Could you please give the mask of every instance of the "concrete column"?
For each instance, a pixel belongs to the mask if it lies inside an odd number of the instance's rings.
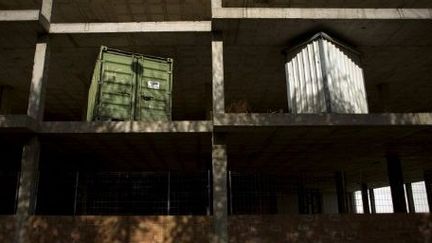
[[[213,182],[213,222],[214,230],[213,235],[211,241],[213,243],[228,243],[228,222],[227,183],[227,156],[226,147],[225,143],[224,138],[218,135],[213,135],[212,156]]]
[[[366,183],[362,183],[361,188],[361,193],[362,197],[363,207],[364,214],[370,214],[369,204],[368,193],[368,187]]]
[[[397,155],[391,154],[386,155],[387,163],[387,169],[389,180],[391,192],[394,211],[396,213],[406,213],[407,211],[404,192],[404,187],[402,169],[400,160]]]
[[[405,183],[406,193],[407,197],[408,207],[409,213],[415,213],[415,209],[413,196],[412,187],[411,183]]]
[[[374,214],[376,213],[376,209],[375,202],[374,192],[373,188],[369,188],[370,203],[371,205],[371,213]]]
[[[211,0],[211,5],[212,9],[215,8],[222,8],[222,0]]]
[[[38,179],[39,173],[39,165],[40,143],[39,139],[37,137],[33,137],[24,145],[21,163],[21,170],[18,188],[17,206],[16,219],[17,225],[16,238],[16,242],[26,242],[25,240],[27,237],[27,229],[26,224],[27,220],[30,215],[34,214],[36,206],[37,190]]]
[[[225,113],[225,104],[224,97],[225,99],[224,90],[224,75],[223,48],[222,33],[214,33],[212,43],[212,71],[213,93],[213,114],[220,113]]]
[[[430,170],[428,170],[424,172],[424,178],[426,190],[427,198],[429,209],[430,212],[432,212],[432,171]]]
[[[336,188],[338,205],[338,209],[339,213],[348,213],[348,203],[346,189],[345,174],[342,172],[336,172],[335,176],[336,182]]]
[[[36,46],[32,76],[29,98],[28,102],[27,115],[37,120],[43,120],[44,107],[45,95],[46,89],[45,91],[48,75],[48,66],[50,54],[49,47],[49,40],[48,36],[39,37]]]
[[[0,114],[10,114],[11,112],[11,103],[12,89],[14,89],[10,86],[0,86]]]
[[[50,32],[49,31],[51,20],[52,12],[53,0],[43,0],[39,17],[39,21],[42,26],[45,30],[46,32]]]

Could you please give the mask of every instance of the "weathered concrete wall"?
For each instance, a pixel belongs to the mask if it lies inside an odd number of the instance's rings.
[[[27,227],[29,234],[26,242],[33,243],[49,243],[53,242],[58,243],[82,242],[95,243],[111,243],[115,242],[122,243],[134,243],[149,242],[160,243],[189,242],[208,242],[211,228],[210,217],[172,216],[125,217],[107,216],[59,217],[60,216],[35,216],[30,218]],[[15,217],[0,217],[0,242],[14,242],[13,240],[16,232],[14,226]]]
[[[382,243],[387,242],[431,242],[432,224],[432,216],[424,214],[409,215],[403,214],[358,215],[338,215],[297,216],[232,216],[229,220],[229,230],[230,242],[241,243],[303,242],[378,242]]]
[[[261,216],[229,216],[229,232],[230,242],[237,243],[314,242],[395,242],[432,242],[432,216],[428,214],[381,214],[377,215],[326,215],[304,216],[297,215]],[[180,242],[209,242],[209,236],[212,229],[211,224],[211,217],[177,216],[120,217],[102,216],[68,217],[51,216],[51,217],[33,216],[27,226],[30,232],[28,242],[35,243],[44,243],[83,242],[95,243],[128,242],[132,243],[143,242],[165,242],[169,243]],[[15,232],[15,216],[1,216],[0,221],[0,242],[14,242]]]

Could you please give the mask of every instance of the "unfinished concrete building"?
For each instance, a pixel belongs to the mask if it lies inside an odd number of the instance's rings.
[[[428,0],[369,0],[365,1],[319,0],[180,0],[171,1],[127,0],[106,1],[98,0],[0,0],[0,210],[0,242],[349,242],[429,242],[432,230],[429,215],[418,213],[412,183],[424,181],[428,207],[432,207],[432,2]],[[87,99],[95,61],[101,45],[117,49],[173,59],[172,121],[86,121]],[[329,111],[317,113],[292,112],[288,100],[285,48],[292,48],[319,32],[324,32],[357,50],[363,72],[368,114],[346,114]],[[379,214],[376,189],[390,186],[388,201],[393,213]]]

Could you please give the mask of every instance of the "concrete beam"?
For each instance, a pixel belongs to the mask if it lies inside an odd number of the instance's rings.
[[[228,243],[228,221],[227,178],[227,151],[225,143],[223,138],[218,135],[213,135],[212,156],[213,185],[213,223],[214,229],[213,234],[211,240],[212,243]]]
[[[369,202],[368,193],[368,187],[366,183],[362,183],[361,188],[361,197],[362,195],[363,208],[364,214],[370,214]]]
[[[397,155],[391,154],[386,155],[387,163],[387,169],[392,198],[394,213],[406,213],[407,211],[405,198],[403,178],[402,169],[400,160]]]
[[[54,34],[77,33],[119,33],[142,32],[211,32],[211,21],[171,21],[169,22],[139,22],[117,23],[54,23],[50,24],[49,32]]]
[[[168,122],[158,121],[150,122],[138,121],[116,122],[45,122],[41,123],[39,133],[64,133],[68,134],[87,133],[208,133],[212,132],[212,123],[209,121],[172,121]]]
[[[369,8],[215,8],[212,12],[212,17],[216,19],[432,19],[432,9],[422,8],[423,9],[393,8],[379,8],[375,9]]]
[[[38,121],[43,120],[44,106],[46,89],[46,85],[48,77],[48,67],[50,56],[50,52],[49,37],[47,36],[39,37],[36,47],[35,51],[33,68],[27,111],[27,115]]]
[[[17,206],[16,219],[16,242],[26,242],[28,232],[27,231],[28,227],[24,227],[29,217],[35,213],[37,193],[38,175],[39,167],[40,145],[40,140],[36,137],[32,137],[28,142],[23,148],[23,151],[21,163],[21,171],[18,188]]]
[[[0,10],[0,21],[38,21],[39,19],[39,10]]]
[[[224,71],[223,48],[223,44],[222,37],[221,33],[214,33],[212,43],[212,72],[213,94],[213,114],[215,115],[221,113],[225,113],[225,109],[224,80]]]
[[[348,203],[346,185],[345,174],[342,172],[336,172],[335,177],[336,183],[336,187],[338,206],[338,212],[341,214],[348,213]]]
[[[366,126],[432,126],[432,113],[393,113],[371,114],[291,114],[287,113],[269,114],[248,113],[248,114],[233,113],[231,114],[214,114],[214,126],[221,126],[235,127],[239,126],[250,127],[264,126],[262,127],[283,126]]]
[[[37,121],[28,116],[24,115],[0,115],[0,131],[3,132],[9,132],[7,131],[16,132],[35,132],[38,130],[38,126]]]

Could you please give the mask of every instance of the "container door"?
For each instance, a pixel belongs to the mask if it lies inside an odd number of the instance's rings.
[[[101,73],[102,79],[100,85],[99,100],[96,120],[105,120],[114,121],[133,120],[133,106],[135,95],[135,88],[136,78],[135,69],[136,63],[133,56],[112,52],[104,52],[102,58]]]
[[[154,59],[145,57],[141,57],[139,63],[137,70],[139,75],[138,80],[137,102],[136,109],[136,120],[171,120],[171,108],[172,64],[172,60]]]

